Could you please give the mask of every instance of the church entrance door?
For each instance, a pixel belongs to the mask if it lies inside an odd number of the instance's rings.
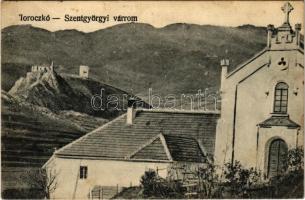
[[[276,139],[271,142],[269,149],[268,169],[268,176],[269,178],[272,177],[282,174],[286,169],[286,164],[288,149],[287,145],[284,141],[280,139]]]

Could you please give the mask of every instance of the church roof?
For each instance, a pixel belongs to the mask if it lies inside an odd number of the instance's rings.
[[[126,114],[121,116],[99,128],[98,128],[55,152],[55,156],[63,157],[104,159],[125,160],[130,160],[140,158],[144,160],[181,161],[186,161],[195,162],[203,159],[203,156],[212,155],[214,151],[216,128],[217,120],[219,117],[219,113],[215,112],[208,113],[204,112],[186,112],[143,110],[138,110],[132,125],[126,124]],[[204,150],[207,155],[202,155]]]
[[[297,128],[301,126],[299,125],[293,121],[289,118],[289,115],[274,115],[272,116],[261,123],[259,125],[260,127],[269,128],[267,127],[278,126],[285,126],[289,128]]]

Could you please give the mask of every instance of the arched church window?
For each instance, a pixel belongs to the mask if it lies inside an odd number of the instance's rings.
[[[288,85],[286,83],[282,82],[281,82],[277,84],[275,88],[274,106],[274,113],[287,113],[288,97]]]

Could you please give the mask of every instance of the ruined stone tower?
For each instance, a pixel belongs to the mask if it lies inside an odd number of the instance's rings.
[[[89,78],[89,66],[87,66],[81,65],[79,69],[79,76],[83,78]]]

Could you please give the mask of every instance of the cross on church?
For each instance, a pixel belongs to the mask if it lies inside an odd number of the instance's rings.
[[[289,13],[294,9],[290,3],[288,2],[286,2],[281,8],[282,10],[285,14],[285,19],[284,23],[290,24],[289,23]]]

